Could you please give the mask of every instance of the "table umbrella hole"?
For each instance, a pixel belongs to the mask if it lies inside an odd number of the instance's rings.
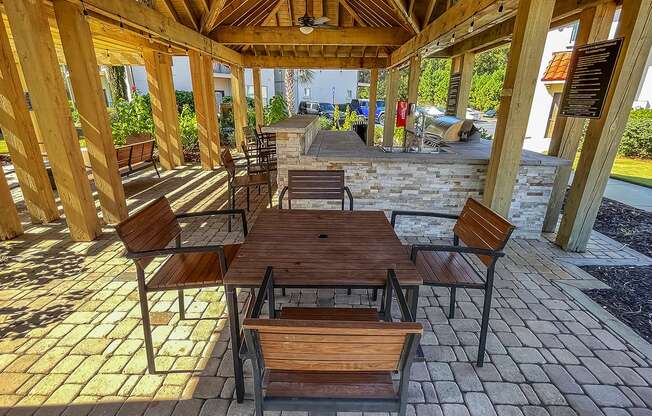
[[[326,234],[319,234],[318,238],[325,239],[323,238],[328,238],[328,235]]]

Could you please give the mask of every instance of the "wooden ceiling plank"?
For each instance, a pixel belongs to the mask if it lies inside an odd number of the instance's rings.
[[[186,17],[186,19],[190,22],[192,26],[191,27],[195,29],[197,31],[199,31],[199,26],[196,18],[193,13],[192,8],[189,2],[189,0],[180,0],[181,5],[183,12]]]
[[[429,0],[428,6],[426,10],[422,24],[422,31],[429,23],[431,18],[437,2],[442,0]]]
[[[362,27],[366,27],[368,26],[367,22],[362,19],[358,13],[350,6],[347,0],[339,0],[339,4],[352,16],[354,20],[358,22]]]
[[[156,2],[157,8],[162,8],[164,12],[170,16],[176,21],[179,22],[180,20],[179,16],[176,10],[172,4],[170,0],[159,0]]]

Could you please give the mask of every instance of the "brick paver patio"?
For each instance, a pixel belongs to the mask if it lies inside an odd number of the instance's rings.
[[[150,296],[158,368],[167,372],[154,375],[147,374],[135,271],[109,226],[99,240],[81,244],[70,241],[64,223],[27,227],[26,235],[0,244],[0,415],[252,415],[251,386],[247,386],[247,400],[240,405],[234,401],[229,335],[226,320],[192,319],[218,316],[225,312],[223,290],[186,291],[187,320],[179,321],[175,292]],[[458,290],[458,318],[447,320],[448,291],[422,287],[418,317],[425,329],[422,342],[426,363],[416,363],[411,377],[409,414],[420,416],[455,415],[652,415],[652,363],[639,343],[620,336],[564,288],[592,283],[591,279],[573,264],[637,264],[650,260],[596,233],[586,254],[567,254],[546,240],[513,239],[507,248],[507,257],[499,261],[485,367],[478,368],[471,364],[476,354],[482,298],[480,291]],[[203,172],[195,166],[165,173],[160,181],[147,172],[125,183],[130,211],[164,193],[177,211],[216,209],[226,204],[225,172]],[[185,224],[184,240],[203,244],[242,239],[240,229],[227,234],[224,219],[197,219]],[[289,304],[329,303],[369,305],[369,292],[360,290],[348,296],[345,291],[294,291],[279,300]],[[252,192],[259,204],[266,202],[264,191],[260,197]]]

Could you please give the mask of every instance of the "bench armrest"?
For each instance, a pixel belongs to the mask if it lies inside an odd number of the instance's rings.
[[[432,217],[450,219],[458,219],[460,215],[453,214],[432,212],[414,211],[409,211],[395,210],[397,211],[392,211],[391,216],[391,224],[394,228],[396,221],[396,217],[400,215],[401,216],[415,216]]]
[[[175,216],[177,219],[190,218],[204,216],[227,215],[240,215],[242,219],[243,232],[245,237],[246,237],[248,233],[247,224],[246,214],[244,209],[226,209],[224,210],[214,210],[194,212],[189,212],[176,214]]]
[[[448,252],[465,253],[488,256],[496,258],[502,257],[506,254],[504,252],[483,248],[463,246],[430,245],[413,245],[411,251],[411,258],[413,262],[416,258],[416,256],[419,251],[431,251]]]
[[[279,196],[278,205],[279,209],[283,209],[282,206],[282,204],[284,196],[288,189],[288,186],[285,186],[282,190]]]
[[[349,199],[350,205],[350,211],[353,211],[353,197],[351,192],[348,186],[344,186],[344,190],[346,193]]]

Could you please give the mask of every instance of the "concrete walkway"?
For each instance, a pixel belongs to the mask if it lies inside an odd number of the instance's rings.
[[[614,179],[609,179],[604,196],[608,198],[621,202],[636,208],[644,210],[648,212],[652,212],[652,189],[638,185]]]

